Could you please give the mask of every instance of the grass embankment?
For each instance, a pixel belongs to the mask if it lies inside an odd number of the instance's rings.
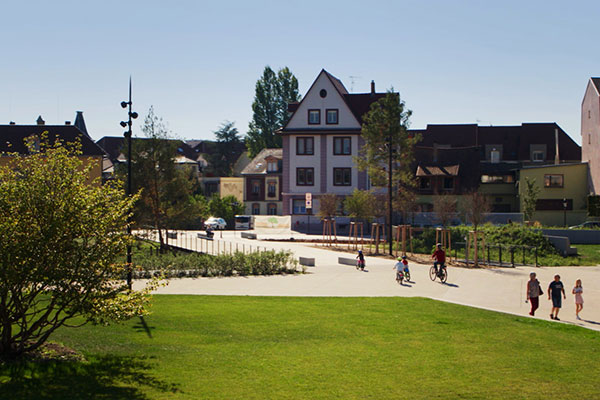
[[[148,398],[225,399],[441,399],[543,399],[550,398],[573,399],[596,398],[600,392],[597,361],[600,354],[600,333],[577,327],[492,312],[419,298],[289,298],[178,296],[155,296],[153,314],[142,324],[139,319],[121,325],[60,330],[53,339],[84,352],[86,363],[68,362],[12,367],[13,373],[21,380],[0,384],[0,398],[89,398],[134,399]],[[0,371],[0,382],[5,382],[11,368],[4,366]]]

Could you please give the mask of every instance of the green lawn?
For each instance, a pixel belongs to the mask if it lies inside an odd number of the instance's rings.
[[[161,399],[454,399],[584,399],[597,398],[600,391],[600,333],[573,326],[508,315],[419,298],[286,298],[206,296],[155,296],[152,316],[146,317],[144,325],[139,319],[121,325],[60,330],[52,339],[84,352],[88,363],[53,362],[40,365],[16,364],[0,366],[0,399],[32,398]],[[9,374],[14,380],[6,382]]]

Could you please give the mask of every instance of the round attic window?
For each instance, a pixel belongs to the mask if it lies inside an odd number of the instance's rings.
[[[325,89],[321,89],[320,92],[320,96],[321,98],[325,98],[327,95],[327,91]]]

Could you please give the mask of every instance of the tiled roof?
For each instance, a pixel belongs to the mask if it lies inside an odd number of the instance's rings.
[[[242,171],[242,175],[253,174],[262,174],[266,173],[267,169],[267,163],[265,160],[266,158],[273,157],[281,160],[283,156],[283,150],[280,148],[270,148],[266,149],[263,149]]]
[[[367,93],[363,94],[347,94],[344,96],[349,107],[361,125],[363,123],[362,118],[370,109],[371,104],[386,96],[386,93]]]
[[[592,77],[591,80],[595,86],[599,94],[600,92],[600,78],[596,77]]]
[[[581,159],[581,147],[574,142],[556,123],[524,123],[516,126],[479,126],[475,124],[440,125],[429,125],[423,130],[411,130],[410,132],[421,134],[422,138],[418,146],[432,147],[436,144],[445,144],[455,148],[477,146],[481,148],[481,159],[485,157],[483,151],[486,145],[502,145],[502,159],[506,161],[530,160],[530,144],[546,144],[546,160],[554,160],[555,148],[555,129],[558,129],[559,137],[559,155],[562,161],[576,161]]]
[[[58,138],[66,143],[73,143],[80,139],[81,142],[83,155],[97,156],[101,156],[105,154],[103,150],[86,135],[73,125],[0,125],[0,153],[15,152],[22,154],[29,154],[28,150],[25,144],[25,139],[33,135],[39,136],[44,132],[48,132],[48,140],[52,145]]]

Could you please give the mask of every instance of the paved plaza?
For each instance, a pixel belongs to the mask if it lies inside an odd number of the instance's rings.
[[[238,249],[248,251],[258,246],[262,249],[290,250],[298,257],[315,257],[316,267],[306,267],[306,274],[302,275],[181,279],[172,279],[167,286],[158,289],[156,293],[165,294],[279,296],[339,296],[344,297],[367,296],[399,296],[408,297],[419,296],[529,317],[529,304],[525,304],[525,293],[529,272],[535,271],[544,291],[536,317],[548,320],[552,303],[547,298],[547,287],[555,274],[560,274],[567,296],[559,316],[563,322],[579,325],[600,331],[600,266],[581,267],[499,268],[470,269],[452,266],[448,268],[449,277],[446,284],[431,281],[428,274],[430,265],[410,261],[411,281],[400,286],[395,280],[394,260],[366,256],[366,269],[363,273],[352,266],[338,264],[338,257],[355,257],[348,253],[331,251],[320,245],[300,242],[276,242],[264,240],[268,238],[286,238],[303,239],[307,236],[298,233],[258,234],[258,240],[241,239],[239,232],[226,231],[217,233],[208,250],[219,248],[220,252]],[[574,296],[570,293],[576,279],[582,279],[584,292],[584,308],[580,315],[583,320],[575,320]],[[188,232],[184,235],[179,235],[179,246],[188,248],[199,248],[195,240],[196,232]]]

